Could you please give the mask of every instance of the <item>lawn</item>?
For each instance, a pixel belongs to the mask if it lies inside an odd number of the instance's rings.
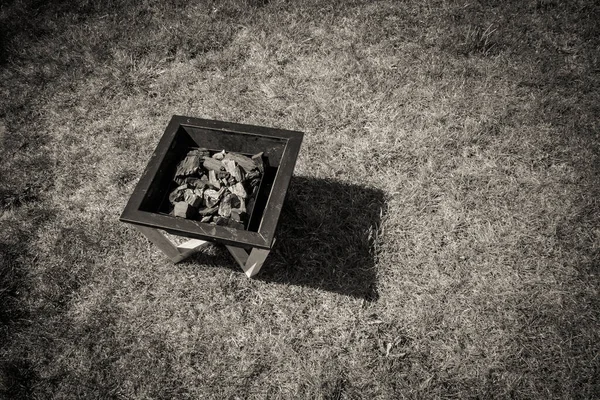
[[[594,1],[389,0],[373,1],[306,0],[146,1],[118,0],[74,1],[6,0],[0,4],[0,399],[312,399],[483,398],[556,399],[600,398],[600,6]],[[304,140],[280,222],[277,244],[257,277],[248,280],[223,247],[215,246],[175,265],[130,226],[117,221],[172,114],[304,131]]]

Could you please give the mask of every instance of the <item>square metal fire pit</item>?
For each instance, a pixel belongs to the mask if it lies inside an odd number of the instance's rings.
[[[131,223],[176,263],[194,253],[209,242],[223,243],[249,277],[257,273],[274,243],[277,224],[299,151],[303,136],[301,132],[180,116],[173,116],[127,204],[120,218],[122,222]],[[223,226],[218,226],[198,221],[170,216],[164,209],[165,199],[168,195],[177,164],[191,148],[202,147],[210,150],[254,154],[262,152],[265,163],[265,169],[252,216],[244,230]],[[177,246],[158,230],[193,239]]]

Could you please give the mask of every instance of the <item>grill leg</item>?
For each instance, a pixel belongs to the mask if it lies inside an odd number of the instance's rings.
[[[208,241],[193,239],[179,245],[175,244],[160,231],[156,228],[152,228],[139,225],[134,225],[143,235],[155,245],[168,257],[175,263],[182,261],[198,251],[209,243]],[[249,278],[255,276],[260,270],[271,250],[253,248],[248,252],[242,248],[231,246],[226,246],[227,248],[244,272]]]
[[[166,237],[163,233],[156,229],[138,225],[133,225],[153,243],[166,255],[175,263],[182,261],[198,251],[203,247],[210,243],[207,241],[192,239],[179,245],[174,244],[171,240]]]
[[[231,246],[226,246],[227,248],[244,272],[249,278],[255,276],[260,270],[270,251],[269,250],[254,248],[248,253],[247,251],[242,248]]]

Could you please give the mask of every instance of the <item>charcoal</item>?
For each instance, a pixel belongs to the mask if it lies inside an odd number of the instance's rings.
[[[202,201],[202,197],[198,196],[192,189],[188,189],[184,191],[184,201],[191,205],[192,207],[197,208],[201,205]]]
[[[218,211],[219,215],[226,218],[231,216],[231,210],[232,208],[231,203],[232,195],[228,194],[223,197],[219,204],[219,209]]]
[[[173,214],[175,217],[188,218],[192,216],[194,212],[194,208],[191,205],[184,201],[178,201],[180,202],[175,202],[174,207]]]
[[[184,158],[178,165],[173,179],[177,186],[169,195],[169,201],[173,207],[172,215],[183,218],[196,219],[202,222],[239,229],[243,229],[254,206],[259,187],[265,167],[262,153],[258,153],[251,158],[241,154],[226,151],[214,152],[199,148],[188,152]]]
[[[209,181],[211,185],[217,189],[219,189],[221,188],[221,184],[219,180],[217,178],[216,173],[214,170],[210,170],[209,173]]]
[[[212,207],[218,204],[220,197],[220,191],[217,191],[213,189],[208,189],[204,191],[204,198],[205,202],[208,207]]]
[[[227,159],[227,158],[222,160],[222,164],[224,165],[226,171],[234,178],[236,182],[238,182],[242,181],[242,173],[240,169],[240,168],[235,160]]]
[[[238,222],[242,222],[244,217],[245,217],[245,213],[242,212],[237,209],[232,209],[231,212],[231,219]]]
[[[195,195],[201,198],[203,198],[203,194],[205,189],[203,188],[194,188],[193,191]]]
[[[245,177],[246,180],[260,179],[261,175],[261,172],[257,169],[255,169],[247,174]]]
[[[247,193],[242,183],[240,182],[239,182],[234,185],[229,187],[230,192],[236,195],[240,198],[244,199],[247,198]]]
[[[225,155],[223,160],[230,160],[234,161],[247,173],[257,168],[255,162],[250,158],[241,154],[235,153],[230,152]]]
[[[217,213],[219,208],[218,206],[212,206],[214,207],[210,207],[202,208],[198,210],[198,214],[201,216],[208,216],[213,215]]]
[[[203,162],[203,167],[210,171],[210,170],[217,171],[224,171],[225,169],[221,161],[211,158],[205,158]]]
[[[225,180],[229,178],[230,176],[229,172],[225,171],[219,171],[216,175],[217,179],[221,180]]]
[[[217,160],[223,160],[223,159],[226,153],[223,149],[221,152],[216,153],[212,155],[212,159],[213,158]]]
[[[230,196],[231,196],[231,204],[232,208],[238,208],[242,207],[244,203],[240,197],[235,194],[232,193]]]
[[[184,195],[184,191],[189,187],[185,184],[179,186],[169,194],[169,201],[173,204],[178,201],[182,200]]]
[[[186,155],[185,159],[178,164],[176,172],[176,177],[183,177],[187,176],[192,175],[198,171],[200,167],[202,160],[202,156],[197,151],[193,150]]]
[[[209,182],[200,178],[194,177],[186,177],[183,181],[183,183],[188,185],[188,187],[199,188],[204,188]]]

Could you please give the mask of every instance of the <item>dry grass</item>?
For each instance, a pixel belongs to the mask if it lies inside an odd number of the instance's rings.
[[[350,1],[146,1],[108,0],[93,2],[14,0],[0,4],[0,394],[6,398],[166,399],[175,398],[319,398],[323,399],[396,398],[600,398],[599,371],[600,163],[598,29],[599,8],[591,1]],[[118,217],[166,124],[173,113],[300,130],[306,134],[281,223],[277,246],[257,279],[248,281],[219,246],[175,266]]]

